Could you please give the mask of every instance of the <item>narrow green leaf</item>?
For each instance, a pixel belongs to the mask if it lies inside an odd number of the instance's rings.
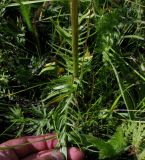
[[[39,74],[40,75],[45,72],[48,71],[46,72],[54,70],[57,68],[54,66],[48,66],[50,67],[45,67],[44,70],[43,68]]]

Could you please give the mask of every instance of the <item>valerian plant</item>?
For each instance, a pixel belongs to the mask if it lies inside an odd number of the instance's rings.
[[[1,90],[1,101],[2,106],[7,102],[10,109],[1,116],[5,117],[9,126],[3,133],[12,133],[16,127],[19,131],[14,135],[19,136],[26,134],[44,134],[51,131],[55,131],[59,140],[59,146],[67,158],[66,147],[70,145],[76,145],[85,150],[89,154],[94,155],[100,159],[111,158],[117,158],[118,155],[125,155],[127,157],[131,154],[138,159],[144,159],[144,147],[142,142],[144,135],[144,126],[142,122],[144,122],[145,95],[144,52],[144,19],[144,2],[139,1],[112,1],[108,0],[102,1],[81,1],[74,0],[70,1],[48,1],[48,3],[41,1],[20,1],[16,3],[7,4],[7,2],[3,1],[0,26],[1,36],[0,42],[2,47],[0,50],[1,54],[0,66],[1,68],[0,74]],[[14,19],[8,14],[11,10],[17,13]],[[0,113],[5,109],[1,106]],[[128,153],[131,148],[131,153]]]

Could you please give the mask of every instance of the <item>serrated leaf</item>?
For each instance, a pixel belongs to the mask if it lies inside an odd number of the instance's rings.
[[[145,160],[145,148],[138,156],[138,160]]]
[[[80,144],[81,144],[86,147],[86,148],[90,146],[99,150],[99,159],[103,159],[111,157],[113,157],[116,153],[112,146],[104,141],[104,140],[98,138],[93,136],[94,135],[79,134],[79,137],[74,136],[76,137],[73,136],[75,135],[72,135],[73,139],[75,139],[75,141],[76,141]]]
[[[124,150],[125,148],[126,147],[127,147],[126,141],[128,140],[126,139],[125,138],[121,125],[120,127],[118,127],[116,131],[109,141],[108,142],[114,149],[116,153],[117,154]]]
[[[104,140],[96,138],[96,137],[90,135],[86,135],[86,138],[89,143],[98,149],[99,149],[100,153],[99,151],[99,158],[102,159],[112,157],[115,155],[115,151],[112,146],[104,141]]]

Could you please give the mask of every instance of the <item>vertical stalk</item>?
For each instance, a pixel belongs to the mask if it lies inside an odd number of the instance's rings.
[[[72,46],[73,62],[73,77],[76,78],[77,78],[78,74],[78,0],[70,0],[70,6],[71,14],[71,18],[72,34]]]

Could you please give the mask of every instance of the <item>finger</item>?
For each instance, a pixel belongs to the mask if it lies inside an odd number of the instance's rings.
[[[26,157],[27,158],[21,159],[24,160],[63,160],[65,159],[63,154],[59,151],[51,150],[44,150]],[[77,148],[76,147],[72,147],[68,149],[68,160],[83,160],[84,158],[84,153]]]
[[[0,160],[9,160],[14,159],[15,160],[19,160],[17,156],[15,151],[13,149],[1,150],[0,148]],[[8,147],[3,143],[1,145],[0,143],[0,147],[4,148]]]
[[[37,153],[35,153],[22,159],[23,160],[64,160],[65,159],[64,156],[59,152],[61,151],[49,150],[43,150],[45,151],[41,151]]]
[[[12,147],[14,151],[19,158],[25,157],[27,155],[32,153],[37,152],[48,149],[50,149],[54,148],[57,142],[55,139],[48,139],[55,136],[55,134],[53,133],[51,134],[44,135],[38,136],[28,136],[15,139],[11,140],[8,141],[0,145],[4,145],[8,147]]]
[[[56,138],[54,133],[50,133],[52,134],[49,134],[41,136],[29,136],[27,137],[27,141],[32,144],[33,147],[38,151],[40,151],[48,149],[52,149],[56,146],[57,142]]]
[[[21,137],[23,138],[19,138],[7,141],[8,142],[3,143],[5,146],[9,148],[10,147],[12,148],[8,149],[10,151],[13,150],[18,157],[22,157],[27,155],[27,154],[31,152],[31,153],[35,152],[35,150],[31,144],[28,144],[28,142],[26,138],[27,137]],[[6,151],[8,150],[7,149],[5,150]],[[24,145],[25,144],[27,145]]]

